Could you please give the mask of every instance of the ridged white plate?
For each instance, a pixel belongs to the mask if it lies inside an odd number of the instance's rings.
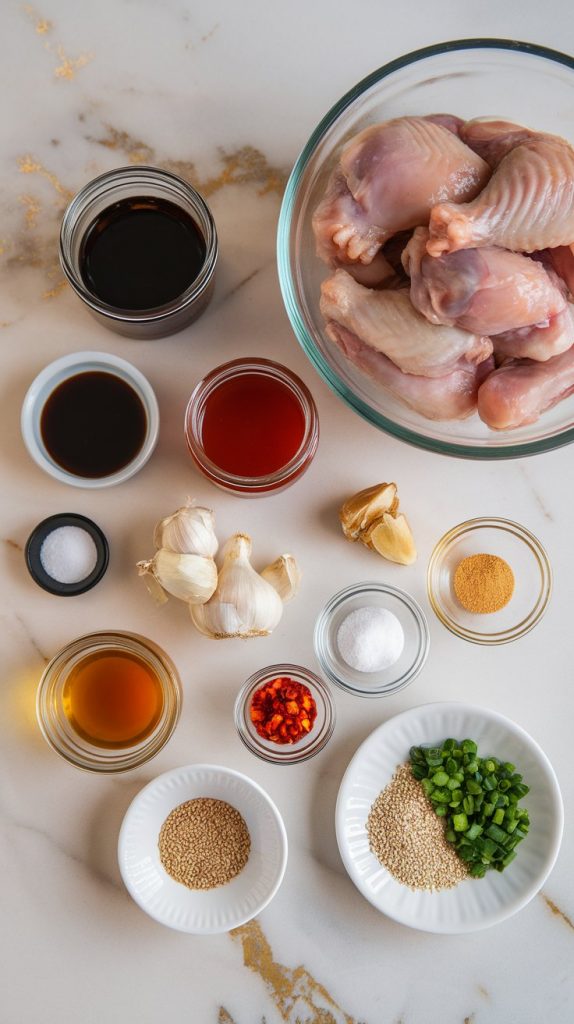
[[[212,934],[229,931],[254,917],[270,902],[281,884],[287,863],[287,836],[280,813],[270,798],[258,784],[239,772],[215,765],[199,764],[175,769],[159,776],[139,792],[128,809],[121,827],[118,846],[119,865],[124,883],[135,902],[155,920],[173,929],[196,934]],[[198,797],[208,797],[226,801],[237,809],[243,817],[250,833],[251,849],[247,865],[229,884],[206,891],[192,890],[172,879],[163,868],[159,857],[158,838],[161,827],[169,813],[179,804]]]
[[[339,849],[348,874],[361,893],[380,911],[406,926],[437,933],[459,933],[475,931],[498,923],[524,907],[540,889],[555,863],[563,832],[563,804],[556,776],[548,759],[536,742],[520,727],[500,714],[485,708],[454,702],[423,705],[397,715],[376,729],[359,748],[350,763],[341,783],[336,806],[336,830]],[[410,746],[424,744],[434,745],[449,737],[476,740],[481,756],[493,755],[514,763],[531,790],[522,803],[530,812],[530,831],[517,850],[517,857],[504,872],[489,871],[484,879],[463,881],[456,888],[437,892],[414,891],[399,883],[379,862],[370,850],[366,829],[367,816],[374,800],[390,781],[397,766],[408,759]]]

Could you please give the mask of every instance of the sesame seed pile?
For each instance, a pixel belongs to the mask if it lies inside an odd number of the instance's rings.
[[[198,798],[184,802],[176,807],[165,820],[159,833],[159,852],[162,865],[174,880],[192,889],[206,890],[227,884],[243,869],[249,857],[251,842],[249,832],[242,816],[233,806],[224,801],[212,798]]]
[[[469,876],[467,868],[445,837],[443,820],[437,816],[420,783],[414,778],[409,763],[398,767],[390,783],[379,795],[372,806],[367,821],[367,831],[371,850],[379,860],[399,882],[413,889],[436,890],[452,888]]]

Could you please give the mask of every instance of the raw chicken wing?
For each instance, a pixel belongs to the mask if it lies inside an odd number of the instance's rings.
[[[349,141],[342,151],[339,165],[331,177],[325,197],[316,209],[313,220],[318,255],[332,265],[357,262],[370,263],[384,241],[396,232],[428,222],[430,207],[443,200],[463,202],[476,196],[491,175],[488,165],[458,138],[459,120],[446,115],[434,117],[403,117],[367,128]]]
[[[449,420],[466,418],[476,411],[478,387],[494,366],[492,356],[478,365],[463,363],[451,373],[440,377],[427,377],[404,373],[387,357],[374,349],[338,323],[333,323],[327,327],[327,334],[353,364],[400,400],[425,417],[432,420]]]
[[[460,136],[466,144],[485,160],[494,171],[503,157],[518,145],[537,136],[539,139],[542,135],[524,126],[502,120],[486,119],[478,119],[465,122],[460,129]],[[562,140],[555,136],[546,135],[547,138]]]
[[[543,412],[574,392],[574,346],[565,352],[546,362],[526,360],[509,360],[491,374],[481,386],[478,393],[478,411],[481,418],[489,427],[499,430],[512,429],[535,422]]]
[[[432,323],[456,326],[478,335],[491,335],[544,322],[545,325],[567,307],[565,298],[542,264],[522,255],[496,247],[468,249],[434,258],[428,255],[426,249],[429,233],[426,228],[418,227],[403,253],[403,264],[411,279],[411,299],[415,307]]]
[[[348,273],[340,269],[322,284],[320,309],[328,324],[335,323],[344,327],[377,353],[382,353],[389,358],[405,373],[439,378],[465,364],[480,363],[492,354],[492,345],[489,339],[472,334],[455,327],[432,325],[413,307],[407,290],[376,291],[365,288],[356,282]]]
[[[550,264],[566,285],[571,295],[574,297],[574,244],[566,246],[560,246],[546,251]]]
[[[574,237],[574,149],[563,139],[542,133],[529,133],[501,158],[489,182],[477,198],[467,203],[440,202],[431,212],[428,252],[434,256],[478,246],[497,245],[515,251],[527,252],[569,244]],[[509,138],[516,141],[511,132]]]
[[[520,328],[502,333],[491,337],[497,362],[510,357],[531,359],[541,361],[546,361],[565,351],[574,344],[574,323],[573,308],[571,304],[567,304],[564,310],[551,318],[548,322]]]

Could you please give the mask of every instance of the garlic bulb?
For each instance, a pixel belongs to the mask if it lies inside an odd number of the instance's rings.
[[[190,612],[193,623],[201,633],[213,639],[266,636],[275,628],[281,618],[283,605],[278,593],[271,584],[254,570],[249,560],[252,546],[250,538],[243,534],[236,534],[227,541],[223,551],[223,563],[219,575],[215,592],[209,601],[202,605],[190,605]]]
[[[271,564],[261,571],[261,576],[271,584],[279,595],[283,603],[290,601],[298,591],[301,579],[301,572],[294,557],[288,553],[280,556]]]
[[[200,555],[210,558],[214,557],[218,548],[218,542],[214,530],[214,513],[209,509],[189,504],[178,509],[174,514],[163,519],[156,526],[154,532],[154,546],[159,549],[164,548],[182,554],[193,554]]]
[[[149,591],[158,603],[163,603],[167,600],[164,591],[190,604],[207,602],[217,587],[217,569],[214,559],[195,554],[179,553],[161,547],[151,560],[145,560],[137,563],[139,575],[144,577]]]

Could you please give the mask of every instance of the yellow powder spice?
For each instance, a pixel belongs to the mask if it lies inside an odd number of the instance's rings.
[[[508,604],[513,595],[515,583],[513,571],[505,560],[497,556],[483,553],[479,553],[465,558],[459,563],[454,573],[453,584],[455,594],[462,607],[471,613],[486,614],[498,611]]]

